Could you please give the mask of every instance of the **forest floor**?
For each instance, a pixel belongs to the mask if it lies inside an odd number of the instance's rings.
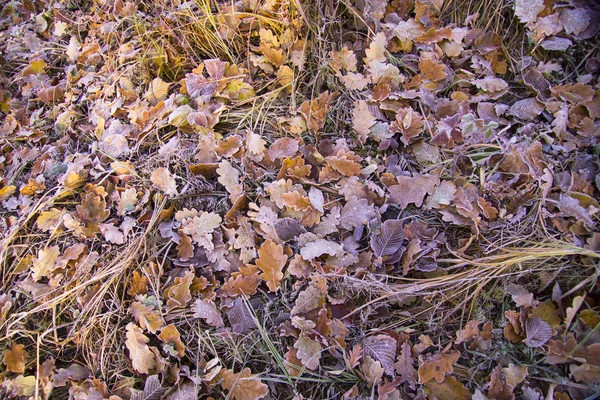
[[[600,10],[593,0],[513,0],[242,0],[234,3],[211,0],[11,0],[0,11],[0,398],[43,399],[323,399],[556,400],[594,398],[600,388],[600,289],[598,285],[600,193]]]

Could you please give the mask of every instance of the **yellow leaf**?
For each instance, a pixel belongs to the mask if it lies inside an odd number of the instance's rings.
[[[47,277],[49,274],[55,267],[57,259],[59,255],[59,246],[54,246],[52,247],[47,247],[44,249],[39,251],[37,259],[33,260],[32,273],[32,278],[35,282],[39,281],[43,277]]]
[[[6,365],[8,371],[21,374],[25,371],[25,364],[27,357],[27,353],[24,345],[20,344],[12,344],[10,351],[8,348],[4,352],[3,364]]]

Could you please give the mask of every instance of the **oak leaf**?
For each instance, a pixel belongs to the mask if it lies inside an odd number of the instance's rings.
[[[270,291],[275,292],[279,289],[281,280],[283,279],[283,272],[282,272],[287,260],[287,256],[283,253],[283,246],[277,244],[269,239],[262,245],[258,251],[259,259],[255,262],[262,272],[261,277],[263,281],[266,281]]]
[[[53,246],[51,247],[47,247],[42,250],[39,250],[37,258],[33,260],[32,273],[32,279],[36,282],[40,280],[41,278],[46,277],[54,270],[58,257],[60,254],[58,246]]]
[[[183,343],[180,338],[180,334],[174,324],[170,324],[161,329],[161,332],[158,336],[164,343],[165,350],[175,357],[180,358],[185,354],[186,347]]]
[[[359,142],[364,144],[369,135],[370,131],[370,127],[374,125],[376,121],[375,117],[370,112],[368,103],[363,100],[354,102],[354,107],[352,121],[353,126],[354,130],[358,133]]]
[[[439,183],[439,176],[431,174],[424,175],[416,174],[413,176],[397,176],[398,184],[390,186],[388,189],[390,193],[388,201],[394,203],[400,204],[401,208],[406,208],[409,204],[414,203],[418,208],[423,204],[423,200],[426,194],[432,194],[435,188]]]
[[[27,358],[27,352],[24,345],[20,344],[13,344],[10,349],[5,349],[4,353],[3,362],[6,367],[8,371],[16,373],[21,374],[25,371],[25,365]]]
[[[452,350],[445,353],[437,353],[430,357],[424,362],[420,356],[421,365],[418,370],[419,378],[419,383],[423,384],[433,379],[434,379],[439,383],[443,383],[446,373],[451,374],[453,371],[453,366],[460,357],[460,352]]]
[[[234,373],[233,370],[225,369],[221,371],[222,380],[221,385],[223,388],[229,391],[229,397],[233,400],[258,400],[268,395],[269,391],[267,385],[263,384],[257,375],[252,375],[250,368],[245,368],[238,373]]]
[[[294,348],[297,349],[297,356],[305,367],[310,370],[315,370],[319,367],[319,363],[321,355],[322,348],[319,342],[315,340],[309,338],[305,333],[301,333],[294,345]]]
[[[381,382],[385,369],[381,365],[379,361],[373,359],[371,356],[367,355],[364,358],[360,368],[368,387],[372,387]]]
[[[155,367],[154,353],[150,349],[147,344],[149,342],[149,338],[145,336],[140,328],[131,322],[126,326],[126,335],[127,339],[125,343],[129,351],[133,367],[137,372],[145,374],[149,373],[149,371]]]
[[[167,168],[162,167],[157,169],[152,173],[151,178],[152,183],[160,190],[169,195],[178,195],[177,186],[175,181],[175,177],[171,174]]]

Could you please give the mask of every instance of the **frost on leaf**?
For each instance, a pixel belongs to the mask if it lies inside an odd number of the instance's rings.
[[[297,349],[297,356],[305,367],[310,370],[316,370],[319,366],[319,362],[321,355],[322,348],[320,344],[315,340],[309,338],[305,333],[301,333],[294,345],[294,348]]]
[[[34,281],[39,281],[41,278],[46,277],[54,270],[59,254],[60,254],[58,246],[52,246],[39,251],[37,258],[33,260],[32,273],[32,277]]]
[[[216,307],[213,301],[207,300],[198,299],[193,303],[194,318],[201,318],[205,320],[208,324],[218,328],[223,327],[224,323],[220,311]]]
[[[155,367],[154,353],[150,349],[147,344],[149,342],[149,338],[143,334],[142,330],[134,324],[130,322],[126,328],[126,335],[127,339],[125,343],[130,355],[132,362],[133,368],[140,373],[146,374]]]
[[[229,310],[227,314],[229,322],[234,332],[240,334],[244,334],[249,331],[256,328],[256,323],[249,305],[241,298],[237,298]]]
[[[268,395],[269,391],[268,386],[261,382],[260,378],[256,375],[252,375],[250,368],[245,368],[238,373],[234,373],[233,370],[225,369],[221,371],[221,376],[222,378],[221,385],[224,389],[229,391],[229,397],[233,400],[258,400]]]
[[[283,269],[287,261],[287,257],[283,251],[283,246],[277,244],[270,240],[267,240],[260,248],[258,251],[259,258],[255,263],[262,272],[260,276],[264,282],[265,280],[270,291],[275,292],[279,289],[281,280],[283,279]]]
[[[342,255],[344,251],[342,246],[337,243],[323,239],[318,239],[314,241],[307,243],[300,251],[302,258],[308,261],[321,256],[327,254],[331,256]]]
[[[380,233],[377,235],[372,235],[370,241],[371,247],[376,257],[388,256],[397,252],[401,247],[404,240],[403,224],[403,220],[388,220],[383,222],[380,229]]]
[[[369,204],[368,199],[359,199],[355,196],[352,196],[342,209],[339,224],[345,229],[349,230],[367,223],[376,216],[376,214],[373,206]]]
[[[525,326],[526,337],[524,343],[531,347],[540,347],[544,345],[552,336],[552,329],[547,322],[546,322],[539,317],[535,316],[526,321]]]
[[[537,19],[537,15],[545,8],[544,1],[542,0],[515,0],[515,14],[519,19],[523,23],[529,23],[533,22]]]
[[[397,178],[398,184],[390,186],[388,189],[390,193],[388,200],[389,202],[398,204],[403,208],[405,208],[412,203],[419,208],[422,204],[426,194],[432,194],[435,188],[439,183],[439,176],[431,174],[424,175],[416,174],[413,176],[398,176]]]
[[[175,178],[169,171],[168,169],[162,167],[157,169],[153,172],[151,176],[151,180],[155,187],[162,191],[168,195],[178,195]]]
[[[393,376],[395,373],[394,365],[396,357],[396,340],[390,336],[382,334],[378,335],[367,337],[362,343],[365,354],[372,357],[375,360],[380,362],[387,375]]]

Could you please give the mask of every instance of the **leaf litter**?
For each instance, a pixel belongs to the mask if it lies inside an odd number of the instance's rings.
[[[251,2],[97,0],[93,2],[12,1],[0,11],[0,136],[1,285],[0,292],[1,398],[145,399],[224,398],[243,400],[294,398],[467,399],[589,398],[600,383],[597,263],[600,256],[599,206],[600,176],[600,55],[596,39],[600,12],[595,2],[493,1],[488,3],[414,0],[307,4],[283,0]]]

